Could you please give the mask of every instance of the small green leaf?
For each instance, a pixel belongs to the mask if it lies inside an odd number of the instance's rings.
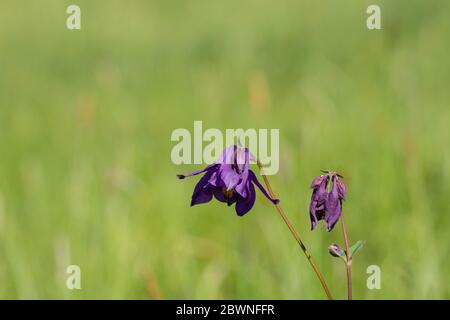
[[[351,259],[364,245],[366,241],[364,240],[358,240],[354,245],[349,248],[350,256]]]

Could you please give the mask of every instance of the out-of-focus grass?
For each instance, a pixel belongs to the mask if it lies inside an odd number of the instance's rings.
[[[230,128],[280,128],[281,169],[271,180],[287,212],[322,269],[336,298],[345,298],[345,271],[340,262],[329,257],[326,248],[332,242],[342,242],[340,230],[309,232],[308,205],[310,180],[324,168],[339,170],[346,178],[348,199],[344,206],[351,240],[366,239],[368,243],[354,261],[354,289],[356,298],[450,298],[449,254],[450,132],[449,100],[450,5],[449,1],[376,1],[382,7],[382,31],[368,31],[365,27],[366,7],[375,1],[280,1],[102,1],[76,1],[82,10],[82,31],[70,31],[65,28],[66,8],[73,1],[2,1],[0,13],[0,298],[324,298],[317,279],[274,209],[260,195],[254,210],[242,218],[236,217],[232,209],[218,203],[188,208],[195,179],[178,182],[174,174],[191,170],[193,166],[177,167],[170,162],[171,132],[178,127],[192,128],[193,120],[203,120],[205,127]],[[69,291],[65,286],[67,265],[79,264],[82,274],[82,290]],[[366,289],[367,265],[380,265],[382,273],[382,290]]]

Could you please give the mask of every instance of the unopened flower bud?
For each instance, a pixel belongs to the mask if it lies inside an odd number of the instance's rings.
[[[336,244],[334,243],[328,247],[329,251],[330,254],[334,257],[342,257],[344,254],[343,250]]]

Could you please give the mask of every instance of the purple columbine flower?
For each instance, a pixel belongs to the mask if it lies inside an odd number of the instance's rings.
[[[181,179],[202,173],[205,173],[196,185],[192,195],[191,206],[206,203],[212,200],[213,196],[219,201],[227,203],[229,206],[236,203],[235,211],[241,217],[245,214],[253,207],[256,197],[254,184],[256,185],[269,200],[274,204],[278,204],[279,200],[271,197],[257,179],[255,173],[249,168],[250,160],[250,153],[248,148],[243,148],[233,145],[224,151],[218,161],[202,170],[195,171],[187,175],[176,175]]]
[[[317,225],[318,221],[323,220],[326,222],[328,231],[331,231],[339,219],[342,212],[342,201],[345,200],[346,193],[345,186],[340,175],[334,172],[327,172],[327,174],[316,177],[311,184],[313,191],[311,199],[310,206],[311,229],[313,230]],[[329,184],[331,181],[331,188],[329,188]]]

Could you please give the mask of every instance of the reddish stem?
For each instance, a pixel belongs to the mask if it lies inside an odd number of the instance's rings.
[[[348,296],[348,300],[352,300],[352,282],[351,265],[352,261],[351,260],[349,249],[348,238],[346,229],[344,216],[342,212],[340,219],[342,227],[344,241],[346,254],[346,262],[347,278]]]
[[[293,227],[289,221],[280,204],[275,204],[276,208],[280,215],[299,245],[312,267],[316,274],[329,300],[333,299],[332,295],[327,286],[323,276],[307,249],[300,237]],[[269,181],[266,175],[260,172],[262,176],[267,188],[269,193],[272,198],[276,198],[276,197],[272,189]],[[261,162],[257,161],[257,164],[261,171],[262,167]]]

